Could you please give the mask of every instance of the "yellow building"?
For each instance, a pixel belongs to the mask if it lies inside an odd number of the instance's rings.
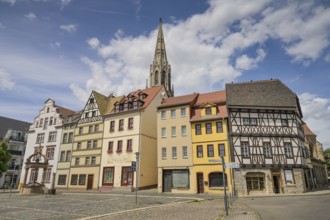
[[[101,157],[103,137],[104,115],[111,111],[114,103],[123,97],[114,97],[111,95],[107,97],[94,91],[93,90],[81,114],[81,116],[74,131],[74,140],[73,149],[70,167],[69,189],[88,190],[93,190],[98,189],[98,185],[100,170]]]
[[[192,135],[193,163],[193,173],[191,176],[196,183],[196,187],[195,192],[199,193],[222,194],[224,193],[222,162],[220,156],[220,148],[224,147],[225,151],[224,159],[226,163],[230,161],[230,151],[228,139],[227,126],[226,91],[218,91],[199,95],[197,101],[193,107],[193,115],[191,119]],[[231,170],[227,168],[225,174],[226,178],[227,192],[232,192],[232,185]]]

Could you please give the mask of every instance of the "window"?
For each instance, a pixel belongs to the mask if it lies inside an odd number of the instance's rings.
[[[195,134],[197,135],[201,135],[201,124],[196,124],[195,127]]]
[[[114,132],[115,128],[115,121],[111,121],[110,124],[110,132]]]
[[[88,133],[93,133],[93,126],[91,124],[88,129]]]
[[[47,129],[48,125],[48,118],[45,118],[43,130],[44,128],[44,130]]]
[[[50,120],[49,125],[52,125],[53,123],[53,117],[50,117]]]
[[[183,158],[188,158],[188,151],[187,146],[183,146],[182,148],[182,152]]]
[[[173,188],[180,189],[178,188],[183,188],[188,189],[189,187],[189,170],[172,170],[172,184]]]
[[[49,113],[49,107],[47,107],[46,112],[47,113]]]
[[[225,156],[225,148],[224,144],[218,144],[218,150],[219,156]]]
[[[122,152],[122,140],[119,140],[117,143],[117,152]]]
[[[287,184],[294,184],[294,181],[293,174],[292,170],[284,170],[285,178],[286,185]]]
[[[51,178],[52,168],[47,168],[45,178],[45,182],[48,183],[50,182]]]
[[[65,133],[63,135],[63,144],[69,143],[68,142],[68,135],[69,134]]]
[[[91,160],[91,164],[94,165],[96,164],[96,157],[94,155]]]
[[[222,133],[223,131],[222,122],[216,122],[216,125],[217,133]]]
[[[255,118],[250,118],[250,125],[256,126],[257,124],[257,119]]]
[[[96,111],[92,111],[92,117],[96,117],[97,116],[97,112]]]
[[[97,140],[93,140],[93,148],[97,148],[98,142]]]
[[[129,118],[128,121],[128,129],[133,129],[133,118]]]
[[[36,142],[37,144],[42,143],[44,143],[44,138],[45,134],[43,133],[41,133],[37,135],[37,139]]]
[[[291,143],[284,143],[284,150],[286,157],[291,158],[293,157],[292,152],[292,148]]]
[[[65,151],[61,151],[60,156],[60,162],[66,161],[65,160]]]
[[[94,102],[94,98],[90,98],[90,104],[93,104]]]
[[[164,120],[166,119],[166,111],[161,111],[161,119]]]
[[[176,118],[176,111],[177,110],[173,109],[171,111],[171,118]]]
[[[283,126],[287,127],[288,125],[288,120],[286,119],[282,119],[281,122],[282,126]]]
[[[171,128],[171,137],[176,137],[176,128],[177,127],[173,126]]]
[[[203,146],[201,145],[197,145],[197,156],[198,158],[202,158],[203,156]]]
[[[46,156],[49,160],[53,160],[54,158],[55,147],[47,147],[46,150]]]
[[[99,125],[95,125],[94,128],[94,132],[98,132],[99,130]]]
[[[207,115],[211,115],[212,113],[212,109],[209,107],[208,106],[205,110],[205,114]]]
[[[266,159],[267,158],[271,158],[271,152],[270,143],[268,142],[264,142],[263,145],[263,153]]]
[[[223,187],[224,185],[223,173],[221,172],[213,172],[209,174],[209,187]],[[225,180],[227,183],[227,177],[225,173]]]
[[[80,163],[80,158],[75,158],[75,164],[77,167]]]
[[[71,176],[71,180],[70,185],[77,185],[78,181],[78,175],[74,174],[72,175]]]
[[[108,144],[108,151],[106,152],[110,153],[113,153],[113,141],[109,141]]]
[[[92,143],[93,142],[89,141],[87,143],[87,149],[91,149],[91,145]]]
[[[67,162],[71,160],[71,151],[67,151],[66,156],[66,160]]]
[[[167,157],[167,152],[165,147],[163,147],[162,150],[162,159],[166,159]]]
[[[249,118],[243,118],[243,125],[249,125],[250,123],[250,122]]]
[[[55,142],[56,141],[56,137],[57,133],[56,131],[52,132],[49,133],[48,142]]]
[[[181,134],[182,136],[186,136],[187,135],[186,132],[186,126],[184,125],[182,126],[181,127]]]
[[[214,157],[214,149],[213,144],[208,144],[207,147],[208,157]]]
[[[172,147],[172,158],[175,159],[177,158],[177,148],[176,147]]]
[[[40,122],[39,127],[42,127],[43,123],[43,119],[40,119]]]
[[[246,173],[246,178],[247,190],[250,191],[261,191],[265,189],[264,178],[265,180],[265,174],[261,173],[248,173],[247,175]]]
[[[163,127],[161,132],[162,134],[162,138],[165,138],[166,136],[166,129],[167,128]]]
[[[77,145],[77,150],[80,150],[81,148],[81,142],[78,142]]]
[[[102,184],[105,185],[109,186],[113,186],[114,182],[114,167],[104,167],[103,170],[103,180]]]
[[[85,118],[88,118],[89,116],[89,112],[86,112],[85,114]]]
[[[123,130],[124,124],[124,119],[120,119],[119,122],[119,129],[120,131]]]
[[[181,108],[181,117],[186,117],[186,108]]]
[[[68,143],[72,143],[73,141],[73,132],[70,132],[69,135],[68,139]]]
[[[246,157],[245,158],[249,157],[249,147],[248,142],[242,142],[241,145],[241,151],[242,157]]]
[[[212,132],[212,123],[206,123],[206,134],[211,134]]]
[[[79,134],[83,134],[83,127],[80,127],[79,130]]]
[[[89,165],[90,163],[90,157],[86,157],[85,160],[85,165]]]
[[[79,185],[85,185],[86,175],[84,174],[80,174],[79,177]]]
[[[127,147],[126,151],[128,152],[132,152],[132,139],[128,139],[127,142]]]
[[[58,178],[58,185],[66,185],[66,179],[67,175],[59,175]]]

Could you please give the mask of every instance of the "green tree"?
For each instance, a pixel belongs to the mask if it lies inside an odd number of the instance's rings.
[[[2,141],[1,143],[0,141],[0,178],[2,175],[4,171],[5,173],[8,169],[8,161],[10,160],[11,156],[11,155],[7,150],[8,146],[7,143]]]
[[[330,171],[330,148],[329,148],[325,150],[324,149],[324,153],[326,164],[328,171]]]

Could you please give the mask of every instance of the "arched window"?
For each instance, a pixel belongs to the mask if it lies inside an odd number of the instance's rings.
[[[209,174],[209,187],[223,187],[224,185],[223,177],[223,173],[221,172],[213,172]],[[227,177],[225,173],[225,178],[227,183]]]
[[[165,78],[166,74],[166,73],[164,70],[161,75],[161,84],[164,85],[165,84],[165,80],[166,76]]]
[[[158,80],[159,77],[158,74],[159,76],[158,71],[156,71],[155,74],[155,80],[154,78],[155,85],[158,85],[159,81]]]

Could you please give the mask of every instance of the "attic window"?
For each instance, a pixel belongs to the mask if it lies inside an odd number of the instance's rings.
[[[146,98],[146,94],[142,93],[139,94],[139,99],[142,100]]]
[[[205,114],[207,115],[211,115],[212,114],[212,110],[211,107],[207,107],[205,110]]]
[[[118,112],[119,110],[119,103],[116,103],[115,106],[115,112]]]
[[[90,101],[91,104],[94,103],[94,98],[91,98]]]

